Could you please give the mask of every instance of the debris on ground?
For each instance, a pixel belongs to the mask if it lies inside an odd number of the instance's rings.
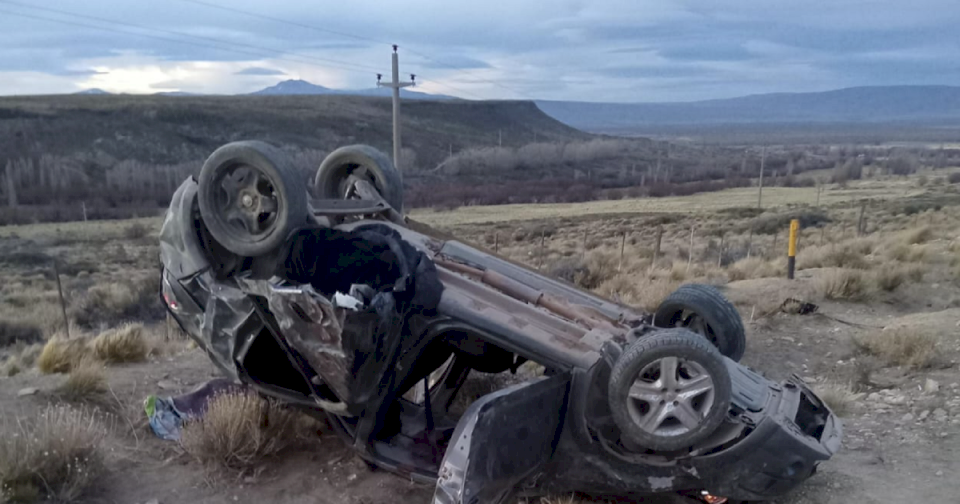
[[[243,390],[243,386],[227,379],[213,379],[185,394],[175,397],[160,397],[152,394],[144,400],[144,409],[151,428],[156,435],[162,439],[169,440],[179,440],[184,422],[202,416],[210,400],[219,395]]]

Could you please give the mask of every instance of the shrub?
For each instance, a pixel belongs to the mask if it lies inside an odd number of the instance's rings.
[[[144,328],[142,324],[127,324],[118,328],[103,332],[91,341],[91,346],[96,357],[104,362],[113,363],[138,362],[145,360],[149,350],[147,340],[144,334]]]
[[[64,383],[58,387],[57,392],[66,399],[74,401],[84,401],[105,392],[107,388],[105,369],[102,363],[90,358],[84,358],[79,361],[70,371]]]
[[[933,236],[933,229],[929,226],[922,226],[922,227],[909,231],[904,236],[904,240],[907,245],[914,245],[924,243],[930,240]]]
[[[86,340],[81,338],[67,339],[60,336],[54,336],[44,345],[42,350],[36,361],[37,366],[40,371],[44,373],[66,373],[71,371],[87,353],[86,344]]]
[[[133,320],[159,320],[165,315],[159,299],[158,277],[150,276],[137,284],[127,283],[99,284],[91,287],[71,311],[74,319],[81,328],[98,329],[102,326]]]
[[[6,420],[2,427],[3,435],[0,439],[0,494],[6,501],[25,501],[34,500],[42,496],[55,501],[66,502],[75,501],[83,495],[103,472],[104,460],[103,442],[107,435],[107,429],[95,412],[63,405],[48,406],[36,419]]]
[[[0,347],[11,345],[18,342],[29,343],[41,342],[43,335],[42,329],[37,324],[30,322],[4,320],[0,320]]]
[[[838,383],[828,382],[826,383],[820,383],[813,386],[814,392],[832,409],[834,413],[840,416],[846,416],[851,412],[856,401],[863,397],[863,393],[855,393],[850,385]]]
[[[954,172],[950,174],[949,174],[947,178],[947,181],[951,184],[956,184],[960,183],[960,172]]]
[[[650,312],[654,312],[664,299],[679,286],[679,282],[667,279],[655,279],[644,277],[639,278],[623,276],[618,276],[603,283],[596,289],[601,295],[612,298],[617,299],[624,304],[637,307]]]
[[[736,262],[728,267],[727,273],[729,281],[734,281],[746,279],[774,277],[779,276],[781,272],[777,265],[760,257],[750,257]]]
[[[874,279],[879,289],[885,291],[890,292],[895,290],[904,283],[907,278],[906,272],[903,268],[897,267],[885,267],[879,269],[875,274]]]
[[[860,349],[883,360],[888,364],[916,369],[928,367],[937,353],[938,339],[932,331],[921,328],[902,326],[898,327],[885,329],[876,334],[857,337],[854,341]]]
[[[854,270],[839,269],[826,272],[818,279],[817,288],[822,297],[833,300],[846,300],[855,301],[862,300],[868,297],[870,293],[869,283],[862,272]]]
[[[799,219],[801,228],[816,227],[831,222],[830,218],[823,210],[817,209],[806,209],[808,210],[797,211],[773,215],[762,216],[754,220],[752,227],[755,233],[760,234],[771,234],[785,232],[789,229],[791,219]]]
[[[226,393],[212,399],[205,414],[201,418],[185,424],[181,437],[181,444],[185,451],[206,465],[227,469],[245,469],[259,464],[263,458],[275,454],[295,441],[296,414],[253,393]]]
[[[140,239],[146,237],[150,232],[149,228],[141,223],[137,222],[126,227],[123,232],[124,237],[128,239],[133,240]]]

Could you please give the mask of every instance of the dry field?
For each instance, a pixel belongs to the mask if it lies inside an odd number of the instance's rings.
[[[846,421],[845,449],[801,489],[779,503],[956,502],[954,475],[960,472],[960,198],[954,186],[935,182],[949,171],[927,172],[910,178],[865,180],[845,187],[827,186],[816,208],[816,188],[772,188],[764,190],[765,211],[755,211],[756,190],[741,189],[684,198],[609,201],[570,205],[524,205],[417,212],[412,217],[603,295],[649,309],[684,281],[719,285],[740,310],[748,328],[747,364],[775,378],[796,372],[814,384]],[[141,402],[147,394],[173,395],[217,375],[207,358],[167,325],[156,293],[158,218],[125,221],[0,227],[0,496],[9,501],[120,502],[281,502],[360,503],[429,502],[431,489],[367,468],[322,425],[312,424],[254,396],[223,397],[204,421],[189,427],[182,443],[159,441],[146,425]],[[791,217],[803,220],[796,281],[784,279],[787,223]],[[816,314],[799,315],[789,298],[819,305]],[[60,272],[68,322],[60,308],[54,263]],[[856,232],[861,200],[867,200],[863,233]],[[543,503],[576,503],[587,498],[559,496]],[[663,230],[659,253],[655,250],[659,228]]]

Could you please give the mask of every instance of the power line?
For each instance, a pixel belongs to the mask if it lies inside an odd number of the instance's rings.
[[[494,81],[481,77],[477,74],[464,68],[449,64],[431,57],[417,50],[406,48],[406,50],[427,60],[432,62],[458,71],[470,75],[483,82],[489,83],[512,92],[529,99],[535,99],[525,93],[495,81]]]
[[[316,31],[354,39],[378,44],[391,45],[390,43],[369,37],[328,29],[318,27],[297,22],[270,16],[253,12],[199,0],[181,0],[179,1],[200,5],[225,11],[232,12],[299,27]]]
[[[18,12],[8,11],[0,9],[0,13],[31,19],[46,21],[98,30],[137,36],[194,46],[206,47],[221,50],[260,57],[268,56],[261,53],[256,53],[242,50],[202,43],[194,42],[123,30],[77,22],[58,19]],[[362,71],[351,68],[342,67],[331,65],[322,66],[314,63],[310,63],[299,60],[294,60],[283,58],[273,58],[279,61],[284,61],[301,64],[305,64],[321,68],[336,68],[344,71],[367,74],[367,71]]]
[[[225,11],[285,24],[315,31],[378,44],[390,45],[388,42],[370,37],[353,34],[288,20],[258,13],[201,0],[179,0],[179,1],[208,7]],[[403,46],[405,50],[432,62],[473,76],[480,81],[497,86],[529,99],[536,99],[523,92],[495,81],[484,78],[475,73],[464,68],[449,64],[434,58],[422,52]],[[451,89],[457,89],[449,85]]]
[[[159,32],[226,45],[228,50],[232,50],[233,45],[271,53],[286,54],[302,58],[340,65],[350,66],[367,71],[376,71],[380,68],[360,64],[308,55],[299,54],[288,51],[272,48],[202,36],[171,30],[151,27],[115,20],[44,7],[35,6],[9,0],[0,0],[0,3],[55,13],[61,15],[87,19],[103,23],[113,24],[142,30]]]

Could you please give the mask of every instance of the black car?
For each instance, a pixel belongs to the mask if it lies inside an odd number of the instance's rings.
[[[797,376],[776,384],[737,362],[745,351],[744,327],[736,310],[713,286],[683,285],[651,315],[599,297],[432,230],[403,216],[402,178],[383,154],[367,146],[342,147],[325,158],[312,183],[301,180],[282,151],[259,141],[226,144],[207,158],[198,179],[186,179],[174,195],[161,232],[162,294],[170,312],[225,373],[274,399],[328,418],[345,440],[370,464],[436,485],[434,503],[499,503],[516,494],[580,491],[592,494],[626,496],[672,493],[700,502],[768,499],[781,495],[811,476],[840,446],[841,422]],[[462,412],[453,406],[470,374],[508,376],[513,384],[479,397]]]

